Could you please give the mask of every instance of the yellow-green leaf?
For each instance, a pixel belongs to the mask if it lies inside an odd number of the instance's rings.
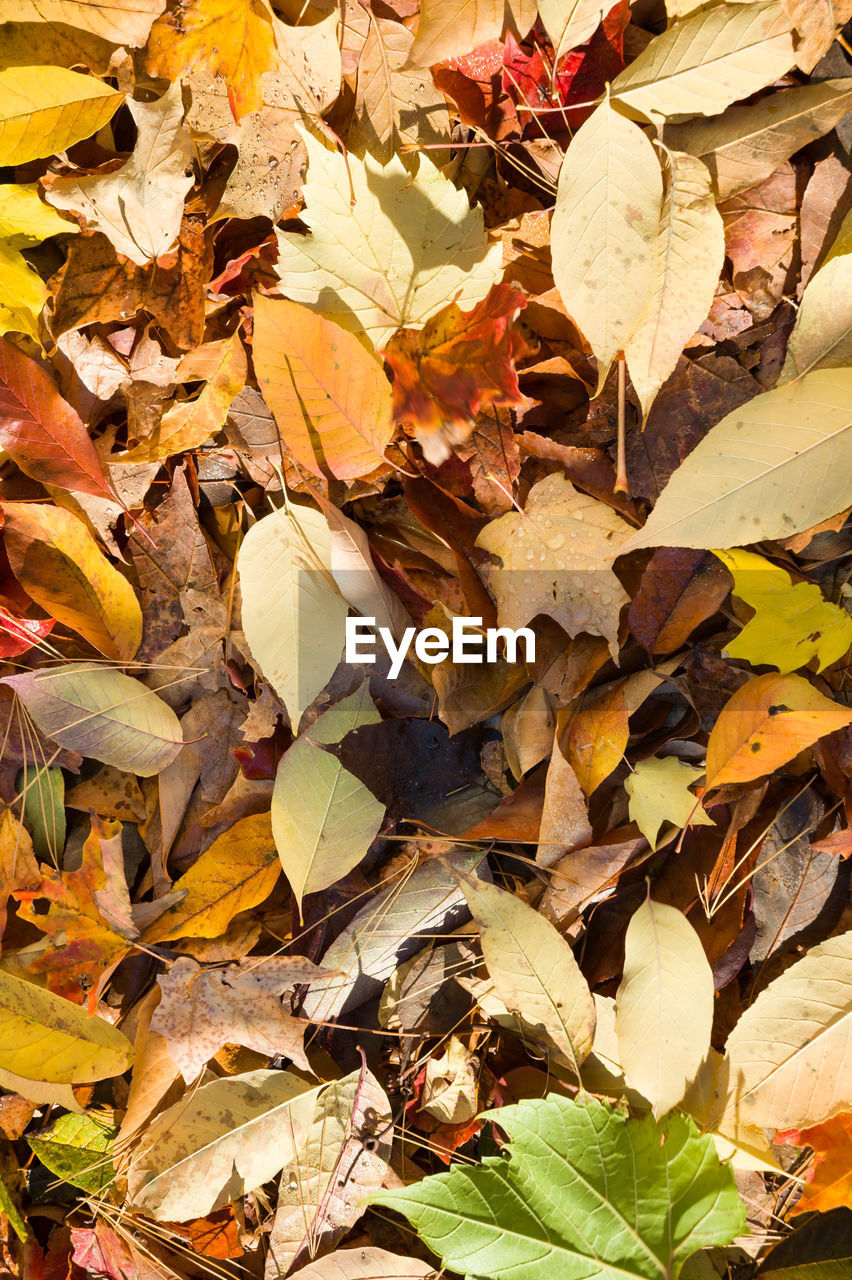
[[[60,67],[48,66],[29,66],[0,69],[0,165],[18,165],[34,159],[50,156],[95,133],[109,120],[124,100],[124,95],[96,78]]]
[[[619,554],[644,546],[723,548],[794,535],[845,509],[852,501],[852,368],[814,371],[798,381],[763,393],[729,414],[713,427],[671,477],[644,527],[619,548]]]
[[[133,1061],[133,1049],[128,1040],[118,1029],[99,1017],[89,1017],[85,1009],[11,974],[0,971],[0,1068],[34,1081],[67,1084],[91,1082],[121,1074]]]
[[[613,360],[629,341],[646,310],[656,279],[663,178],[655,150],[641,129],[603,101],[572,138],[561,167],[551,228],[553,277],[566,308],[590,344],[598,362],[598,392],[602,388]]]
[[[705,773],[703,768],[690,765],[674,757],[652,758],[638,762],[624,783],[629,799],[629,817],[635,821],[653,849],[656,847],[658,835],[663,824],[671,824],[680,829],[687,825],[713,825],[713,821],[705,811],[689,787]]]
[[[734,576],[734,594],[755,610],[755,614],[725,650],[726,656],[744,660],[756,666],[763,665],[773,666],[783,673],[793,672],[817,657],[819,670],[841,658],[852,645],[852,616],[839,606],[824,599],[818,585],[801,582],[793,585],[789,574],[763,557],[740,549],[716,551],[718,556]]]
[[[38,183],[25,184],[0,184],[0,238],[7,248],[19,249],[33,246],[47,238],[59,234],[76,234],[79,227],[72,221],[66,220],[40,198]]]
[[[39,342],[38,319],[48,295],[46,286],[40,277],[19,252],[0,241],[0,333],[15,332],[26,334]]]
[[[242,622],[249,648],[260,669],[286,705],[295,730],[303,712],[333,674],[342,656],[348,607],[331,577],[331,552],[329,527],[323,515],[309,507],[289,506],[262,518],[250,529],[240,549],[238,564],[242,595]]]
[[[625,956],[623,976],[616,995],[615,1022],[620,1056],[626,1083],[648,1099],[656,1116],[664,1114],[680,1102],[709,1049],[714,1007],[714,988],[712,971],[695,928],[677,908],[647,898],[631,918],[625,937]]]
[[[620,104],[645,119],[715,114],[782,76],[793,65],[795,58],[791,19],[782,0],[770,0],[766,3],[724,4],[704,8],[676,22],[648,45],[612,83],[612,94]]]

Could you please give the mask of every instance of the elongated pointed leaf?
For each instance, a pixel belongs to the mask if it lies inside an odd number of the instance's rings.
[[[713,115],[779,78],[792,67],[795,58],[791,19],[782,0],[771,0],[767,3],[711,5],[673,24],[666,32],[654,39],[612,83],[612,93],[624,107],[646,119],[661,116]]]
[[[259,667],[286,705],[295,730],[302,713],[329,680],[341,659],[348,606],[336,588],[332,576],[329,526],[322,514],[308,507],[296,506],[267,515],[250,529],[240,549],[238,564],[242,594],[242,621],[248,644]]]
[[[60,67],[48,66],[25,66],[0,69],[0,165],[15,165],[54,154],[95,133],[109,120],[124,100],[124,95],[96,78]]]
[[[817,370],[800,380],[758,396],[728,415],[712,429],[674,473],[644,527],[619,548],[620,555],[641,546],[734,547],[769,538],[787,537],[843,510],[852,500],[852,369]]]
[[[133,1049],[126,1037],[118,1029],[99,1017],[89,1017],[84,1009],[54,994],[0,970],[0,1069],[31,1080],[45,1083],[74,1084],[94,1081],[117,1075],[125,1071],[133,1060]]]
[[[14,689],[39,729],[60,745],[123,770],[145,777],[158,773],[174,760],[183,745],[180,723],[170,707],[139,681],[109,667],[85,663],[73,663],[4,678],[2,682]]]
[[[807,284],[789,341],[780,380],[782,384],[798,381],[815,369],[839,369],[852,363],[852,302],[849,297],[852,286],[852,212],[845,217],[824,263]]]
[[[680,1102],[709,1050],[714,1008],[713,975],[699,937],[682,912],[669,905],[647,899],[631,918],[626,935],[623,977],[616,996],[616,1027],[620,1058],[627,1083],[650,1101],[655,1115],[665,1114]]]
[[[567,309],[589,342],[598,361],[598,391],[602,387],[613,360],[626,345],[639,322],[651,296],[656,276],[662,185],[661,169],[654,148],[641,129],[619,113],[605,100],[573,136],[561,166],[551,230],[554,280]]]

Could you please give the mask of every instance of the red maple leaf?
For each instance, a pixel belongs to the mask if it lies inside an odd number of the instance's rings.
[[[461,442],[470,436],[478,412],[487,406],[506,407],[526,403],[519,389],[515,361],[530,353],[530,347],[512,325],[527,301],[523,291],[506,283],[494,285],[487,296],[471,312],[464,312],[453,302],[431,317],[421,330],[401,329],[392,337],[383,354],[394,375],[393,394],[394,412],[397,422],[411,430],[428,461],[437,464],[449,455],[449,445]]]
[[[26,652],[46,636],[56,623],[54,619],[37,620],[14,616],[0,604],[0,659],[15,657]]]

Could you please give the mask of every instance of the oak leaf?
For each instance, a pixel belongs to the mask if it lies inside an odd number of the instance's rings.
[[[431,317],[421,329],[400,329],[381,353],[393,371],[393,410],[396,421],[412,430],[428,461],[437,466],[449,456],[451,444],[464,443],[472,433],[478,413],[485,408],[512,407],[526,402],[519,388],[515,363],[531,350],[513,325],[526,303],[526,295],[510,284],[497,284],[471,312],[464,312],[453,302]]]

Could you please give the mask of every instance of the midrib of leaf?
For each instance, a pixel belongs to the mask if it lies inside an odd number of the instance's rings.
[[[823,436],[813,444],[795,452],[781,462],[762,471],[757,475],[739,483],[720,497],[708,500],[693,509],[688,516],[690,520],[705,510],[729,501],[736,494],[747,489],[752,485],[760,483],[776,472],[782,472],[784,468],[795,464],[813,450],[830,445],[839,440],[852,426],[852,420],[838,431],[829,436]],[[681,515],[666,524],[656,531],[656,536],[683,522],[686,517]],[[727,460],[736,461],[739,455],[725,453],[722,457]],[[799,423],[798,430],[805,430]],[[821,406],[833,409],[837,406]],[[751,462],[755,459],[740,459]],[[813,407],[819,407],[812,401]],[[768,425],[755,423],[754,425]]]
[[[750,143],[766,134],[780,133],[802,119],[810,119],[816,111],[831,104],[835,99],[829,99],[816,107],[802,108],[775,122],[770,122],[743,133],[739,133],[718,145],[709,147],[699,153],[698,158],[702,159],[706,156],[722,153],[723,157],[729,149],[746,143]],[[836,95],[836,99],[852,97],[852,86],[848,89]]]
[[[725,63],[731,59],[750,52],[769,42],[787,33],[782,30],[770,35],[761,36],[751,43],[740,46],[725,53],[717,54],[706,59],[680,67],[666,74],[654,75],[649,74],[647,78],[626,86],[620,95],[617,90],[613,96],[627,98],[629,94],[638,90],[668,83],[674,83],[699,71],[711,68],[720,63]],[[668,57],[677,51],[674,43]],[[721,28],[716,38],[720,37],[723,29]]]
[[[164,742],[183,744],[183,740],[164,736],[147,727],[143,729],[134,724],[129,724],[110,714],[130,705],[132,701],[143,698],[152,691],[145,689],[145,691],[124,699],[120,702],[92,711],[78,704],[70,697],[64,694],[58,695],[54,693],[50,696],[79,711],[85,713],[81,718],[61,726],[61,733],[101,717],[108,720],[119,729],[128,730]],[[37,683],[46,683],[39,680]],[[78,673],[84,675],[88,673]]]
[[[769,1073],[749,1089],[744,1092],[733,1097],[726,1107],[722,1115],[727,1115],[732,1108],[737,1106],[746,1098],[762,1089],[781,1071],[785,1069],[801,1055],[814,1047],[823,1037],[833,1035],[842,1025],[846,1021],[852,1019],[852,1009],[849,1009],[802,1044],[797,1047],[782,1061],[776,1064]]]

